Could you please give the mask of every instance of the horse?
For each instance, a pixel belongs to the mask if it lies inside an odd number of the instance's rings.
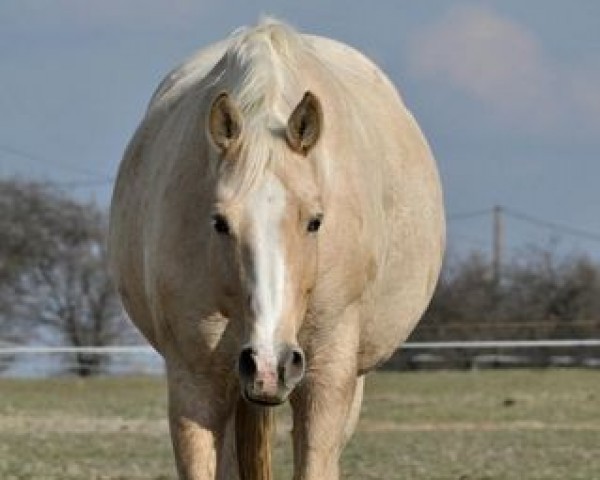
[[[181,479],[271,479],[270,436],[274,406],[290,402],[293,423],[294,480],[332,480],[340,478],[339,456],[358,423],[365,375],[387,360],[412,331],[430,301],[439,274],[445,243],[443,196],[436,164],[421,130],[390,81],[373,62],[348,45],[323,37],[300,33],[283,22],[269,19],[245,28],[204,49],[167,75],[152,97],[144,117],[126,149],[115,184],[110,212],[109,244],[112,271],[126,311],[150,344],[164,357],[167,381],[169,425],[178,474]]]

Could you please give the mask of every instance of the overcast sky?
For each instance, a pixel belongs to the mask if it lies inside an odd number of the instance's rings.
[[[150,95],[164,74],[199,48],[228,34],[236,27],[255,23],[262,13],[274,15],[304,31],[332,37],[357,47],[377,62],[398,87],[433,147],[443,177],[452,246],[458,249],[475,248],[489,251],[491,223],[489,214],[465,218],[456,215],[489,210],[496,203],[541,220],[584,231],[576,237],[563,229],[547,229],[514,217],[506,217],[507,243],[510,248],[520,248],[529,243],[548,245],[558,241],[562,248],[584,250],[600,258],[600,1],[594,0],[408,1],[333,1],[103,0],[11,0],[0,2],[0,174],[55,181],[73,189],[80,198],[93,198],[103,205],[109,204],[112,179],[125,146],[140,119]]]

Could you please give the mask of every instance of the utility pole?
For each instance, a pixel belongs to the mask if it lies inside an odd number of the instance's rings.
[[[503,217],[503,210],[501,206],[495,205],[493,209],[493,243],[492,247],[493,251],[492,268],[492,277],[494,285],[499,285],[501,274],[503,250],[504,246],[503,243],[504,238]]]

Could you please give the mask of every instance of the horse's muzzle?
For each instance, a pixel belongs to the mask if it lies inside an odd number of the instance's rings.
[[[305,359],[304,354],[300,348],[288,345],[282,345],[276,355],[266,355],[252,347],[244,348],[240,354],[238,362],[238,369],[242,394],[246,400],[259,405],[270,406],[278,405],[286,401],[291,392],[304,376],[305,368]]]

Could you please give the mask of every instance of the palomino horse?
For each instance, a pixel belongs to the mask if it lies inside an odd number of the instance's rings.
[[[385,361],[408,336],[428,304],[439,273],[445,238],[442,195],[435,163],[420,130],[393,87],[376,66],[352,48],[325,38],[303,35],[278,22],[268,20],[256,27],[238,31],[231,37],[204,50],[170,74],[159,87],[122,161],[111,208],[110,247],[116,280],[127,311],[143,334],[165,359],[168,382],[170,430],[179,474],[182,479],[271,479],[269,445],[272,406],[289,400],[293,411],[294,480],[330,480],[339,478],[339,456],[356,423],[362,401],[363,375]]]

